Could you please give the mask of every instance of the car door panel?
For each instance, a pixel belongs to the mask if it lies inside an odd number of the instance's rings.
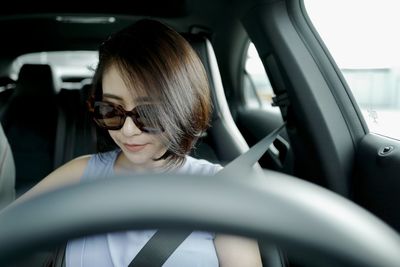
[[[356,155],[356,168],[355,166],[356,177],[353,188],[355,200],[384,220],[397,230],[400,231],[400,214],[397,203],[400,203],[400,196],[398,193],[400,189],[400,141],[375,134],[367,134],[360,143]]]

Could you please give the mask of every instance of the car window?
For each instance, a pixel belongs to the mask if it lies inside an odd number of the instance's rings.
[[[400,129],[397,125],[400,115],[400,35],[397,34],[400,21],[398,14],[400,10],[400,2],[388,0],[376,1],[348,1],[344,0],[334,1],[304,0],[306,10],[311,20],[341,71],[359,106],[370,131],[400,140]]]
[[[16,80],[21,66],[25,64],[48,64],[52,67],[53,73],[58,83],[58,88],[71,89],[80,89],[85,84],[90,82],[94,72],[98,59],[98,51],[52,51],[50,52],[31,53],[22,55],[15,59],[12,64],[11,77]]]
[[[244,82],[243,86],[244,90],[244,98],[246,106],[252,108],[270,108],[279,111],[279,108],[272,106],[272,100],[274,93],[271,85],[261,60],[255,47],[253,43],[250,41],[247,51],[244,72]]]

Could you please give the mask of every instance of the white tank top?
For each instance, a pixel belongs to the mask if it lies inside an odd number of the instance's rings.
[[[86,237],[68,242],[66,250],[66,267],[127,267],[133,259],[154,234],[157,230],[144,230],[142,231],[129,231]],[[167,260],[163,266],[168,267],[194,266],[203,267],[217,267],[219,265],[214,245],[214,234],[207,232],[194,231],[180,245]],[[109,152],[96,154],[91,157],[81,179],[83,180],[104,179],[108,177],[112,177],[114,173],[113,167],[120,150],[115,150]],[[186,155],[185,161],[181,167],[175,172],[181,173],[194,174],[213,175],[222,168],[220,165],[211,163],[205,160],[200,160]]]

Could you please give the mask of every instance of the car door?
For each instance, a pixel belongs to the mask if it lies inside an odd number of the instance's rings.
[[[396,15],[400,10],[400,5],[395,1],[366,2],[362,4],[362,9],[358,4],[339,2],[320,7],[316,1],[305,1],[305,7],[309,12],[310,22],[314,22],[316,30],[321,31],[319,40],[326,39],[326,47],[332,50],[331,54],[337,63],[338,75],[342,81],[343,89],[337,86],[336,90],[346,90],[348,94],[353,96],[353,105],[359,107],[359,119],[364,124],[365,132],[357,144],[356,150],[352,183],[352,196],[357,202],[373,212],[398,230],[400,229],[400,216],[396,204],[399,200],[400,183],[399,179],[400,163],[400,129],[397,125],[400,118],[400,92],[399,75],[400,57],[398,53],[400,39],[396,33],[399,22]],[[341,11],[341,20],[336,23],[336,29],[329,29],[326,25],[331,18],[328,14],[337,13]],[[341,39],[349,45],[337,43]],[[320,15],[315,14],[318,10]]]
[[[365,109],[359,98],[360,94],[357,90],[367,90],[369,85],[359,81],[359,89],[352,88],[354,83],[350,72],[338,64],[334,53],[329,51],[329,46],[324,43],[324,36],[320,36],[308,14],[310,10],[302,0],[265,1],[257,4],[249,4],[249,8],[241,10],[241,21],[249,38],[254,44],[267,73],[284,120],[287,122],[287,138],[293,158],[291,173],[306,180],[312,181],[355,201],[376,214],[395,228],[400,230],[400,216],[396,209],[400,187],[399,175],[400,165],[399,137],[389,135],[376,130],[367,120],[378,120],[383,117],[374,109]],[[247,107],[242,103],[236,112],[241,131],[256,139],[281,122],[266,111]],[[385,91],[378,93],[376,91],[388,89],[388,83],[382,83],[370,88],[372,96],[380,97],[382,107],[387,103],[395,107],[392,119],[385,123],[392,126],[400,119],[398,111],[400,88],[392,85],[392,96]],[[363,25],[358,20],[359,12],[347,10],[348,6],[344,4],[336,10],[332,24],[337,26],[344,17],[343,12],[349,15],[349,21],[345,25],[350,28],[352,23],[356,23],[358,27]],[[379,71],[370,73],[361,68],[367,80],[381,79]],[[350,50],[352,39],[341,37],[341,47]],[[367,58],[373,53],[382,53],[383,49],[370,50]],[[250,125],[258,125],[250,135]],[[383,4],[375,3],[375,8],[383,7]],[[354,35],[355,39],[360,38],[355,30]],[[358,11],[363,4],[358,2]],[[327,7],[329,12],[335,12]],[[377,28],[382,31],[387,29]]]

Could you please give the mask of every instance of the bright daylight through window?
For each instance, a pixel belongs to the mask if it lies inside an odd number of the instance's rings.
[[[400,0],[384,0],[378,1],[366,0],[355,0],[351,1],[343,0],[334,1],[304,0],[305,7],[312,22],[343,74],[364,116],[370,131],[400,140],[400,129],[398,125],[400,118],[400,37],[399,33],[400,17]]]
[[[278,108],[272,106],[272,100],[274,93],[263,65],[258,53],[253,43],[251,41],[248,47],[246,60],[245,64],[244,75],[244,95],[246,103],[249,107],[256,108],[264,108],[274,110],[275,112],[279,112]]]
[[[13,62],[11,75],[13,79],[17,79],[19,71],[22,65],[27,64],[47,64],[51,65],[53,72],[56,85],[57,88],[72,89],[81,89],[84,84],[90,83],[98,60],[98,55],[97,51],[53,51],[51,52],[45,52],[25,54],[19,57]]]

